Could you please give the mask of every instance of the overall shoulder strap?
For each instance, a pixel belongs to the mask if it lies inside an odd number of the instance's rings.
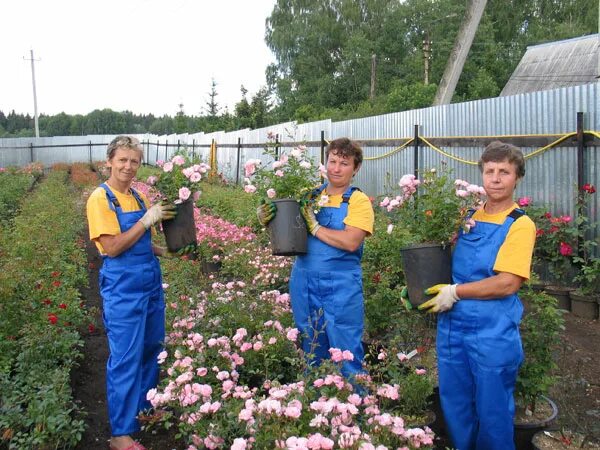
[[[133,188],[130,188],[133,195],[136,199],[141,209],[145,211],[146,209],[146,208],[145,204],[141,198],[140,194]]]
[[[116,208],[120,208],[121,206],[118,200],[110,188],[106,183],[103,183],[99,186],[102,187],[105,191],[108,199],[108,203],[111,210],[116,211]]]
[[[513,220],[513,221],[518,219],[523,216],[526,215],[526,212],[520,208],[515,208],[509,213],[507,217],[511,217]]]
[[[359,189],[360,188],[354,186],[350,186],[347,191],[343,194],[342,198],[342,202],[345,203],[349,203],[350,198],[354,192],[355,191],[363,192]]]

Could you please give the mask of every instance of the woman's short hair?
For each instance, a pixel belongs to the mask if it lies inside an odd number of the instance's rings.
[[[326,157],[328,158],[330,154],[336,155],[349,158],[353,158],[354,162],[354,167],[357,168],[362,164],[363,158],[363,152],[360,146],[355,142],[347,138],[339,138],[334,140],[329,143],[326,149]]]
[[[143,159],[143,150],[142,146],[140,142],[137,138],[129,136],[123,135],[119,135],[112,140],[109,144],[107,148],[107,159],[112,159],[115,153],[118,148],[126,148],[135,150],[139,151],[142,159]]]
[[[485,147],[478,163],[480,171],[483,171],[483,165],[488,162],[498,162],[507,161],[515,166],[518,179],[524,177],[525,173],[525,160],[523,154],[520,149],[513,145],[499,141],[493,141]]]

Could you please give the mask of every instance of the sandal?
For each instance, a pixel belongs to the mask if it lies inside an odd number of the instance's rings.
[[[147,450],[142,444],[136,441],[134,441],[132,445],[120,450]],[[117,448],[111,445],[110,446],[110,450],[117,450]]]

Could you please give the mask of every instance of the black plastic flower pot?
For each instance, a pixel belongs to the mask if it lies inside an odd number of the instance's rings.
[[[514,426],[514,438],[515,448],[521,450],[533,450],[532,438],[539,431],[546,429],[552,425],[558,414],[558,407],[552,400],[542,395],[539,402],[546,402],[549,406],[549,411],[548,416],[538,420],[529,420],[525,422],[522,422],[515,419]]]
[[[451,251],[450,246],[444,246],[437,244],[416,244],[400,249],[402,258],[402,265],[408,289],[409,299],[413,306],[418,306],[433,297],[425,295],[424,290],[437,284],[448,284],[452,283]]]
[[[173,219],[163,221],[162,226],[168,250],[172,252],[176,252],[189,245],[197,243],[196,234],[196,230],[194,218],[194,202],[190,199],[179,204],[176,204],[177,214]]]
[[[300,208],[298,202],[292,199],[277,199],[273,201],[277,207],[277,211],[273,220],[268,224],[268,228],[270,235],[272,254],[278,256],[293,256],[307,253],[307,231],[305,222],[300,213]]]

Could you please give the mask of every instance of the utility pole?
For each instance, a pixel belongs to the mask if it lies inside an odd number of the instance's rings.
[[[34,64],[35,60],[34,58],[33,51],[31,48],[30,53],[31,68],[32,78],[33,91],[34,109],[34,114],[35,134],[36,138],[39,138],[39,126],[38,120],[37,97],[36,92],[35,75],[35,71]],[[24,57],[23,59],[28,60]]]
[[[429,39],[429,34],[427,31],[424,36],[423,45],[424,70],[424,86],[429,84],[430,61],[431,53],[431,43]]]
[[[376,54],[372,54],[371,61],[371,75],[370,96],[370,100],[373,100],[375,96],[376,73]]]
[[[464,20],[459,30],[454,46],[452,50],[443,75],[437,90],[433,105],[449,104],[450,103],[463,68],[480,21],[487,2],[487,0],[469,0]]]

